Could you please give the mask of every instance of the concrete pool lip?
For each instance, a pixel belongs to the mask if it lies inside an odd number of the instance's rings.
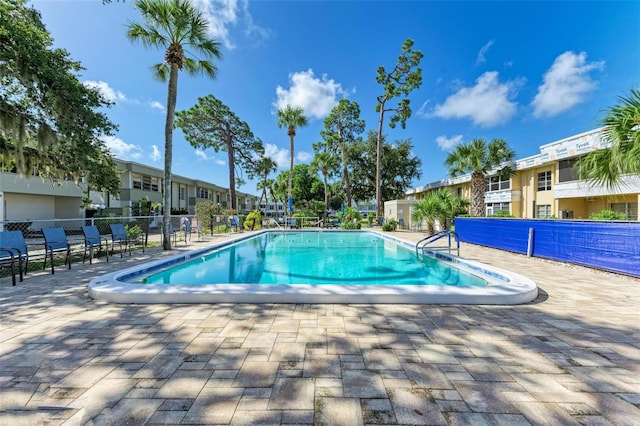
[[[133,278],[188,260],[266,232],[283,232],[266,230],[248,235],[241,235],[233,240],[154,261],[107,274],[93,279],[88,286],[89,295],[94,299],[117,303],[134,304],[177,303],[181,304],[204,303],[312,303],[363,304],[522,304],[534,300],[538,294],[537,286],[532,280],[522,275],[463,258],[440,252],[429,252],[430,255],[451,263],[463,270],[480,276],[488,282],[489,286],[393,285],[273,284],[211,284],[199,285],[177,284],[144,284],[128,282]],[[377,231],[361,231],[374,233],[385,239],[410,248],[415,247],[414,243]],[[328,230],[319,232],[344,232]]]

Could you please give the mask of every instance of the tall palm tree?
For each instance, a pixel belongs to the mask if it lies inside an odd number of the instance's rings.
[[[624,174],[640,174],[640,90],[632,88],[628,97],[619,96],[620,104],[610,108],[602,122],[604,126],[604,136],[611,144],[609,149],[593,151],[578,162],[578,169],[581,177],[588,179],[597,184],[609,187],[615,186]]]
[[[261,176],[262,180],[258,184],[258,189],[262,189],[262,193],[259,202],[261,206],[263,198],[267,203],[267,191],[270,187],[268,176],[273,172],[277,171],[277,165],[275,161],[269,157],[264,156],[259,159],[256,165],[256,172]]]
[[[476,217],[484,216],[484,204],[485,180],[488,173],[497,168],[497,174],[503,178],[511,177],[515,171],[513,161],[515,153],[504,139],[493,139],[488,145],[484,139],[475,139],[470,142],[456,146],[455,150],[449,154],[445,161],[451,175],[455,177],[461,174],[471,173],[471,214]]]
[[[325,216],[327,210],[329,207],[329,195],[327,179],[333,174],[338,167],[338,160],[336,156],[327,151],[322,151],[316,153],[311,165],[311,169],[315,172],[319,172],[322,174],[323,178],[325,201]],[[325,218],[325,224],[326,222],[326,216]]]
[[[172,141],[179,71],[183,70],[192,75],[202,73],[211,78],[215,78],[218,69],[210,60],[221,57],[220,44],[207,36],[208,22],[202,13],[188,0],[137,0],[135,6],[142,15],[143,23],[128,22],[127,37],[132,41],[139,41],[146,47],[163,49],[165,53],[163,62],[152,66],[154,77],[168,82],[165,128],[164,180],[163,247],[166,251],[171,249],[170,228],[169,228],[171,200],[171,189]]]
[[[288,187],[288,203],[292,204],[292,186],[294,157],[294,138],[296,134],[296,128],[305,126],[309,123],[301,107],[292,107],[291,105],[287,105],[284,109],[279,109],[277,113],[278,121],[278,127],[281,128],[286,127],[288,136],[290,137],[290,165]]]

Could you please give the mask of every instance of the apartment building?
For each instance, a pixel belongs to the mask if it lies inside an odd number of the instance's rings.
[[[508,179],[500,179],[496,170],[486,178],[485,211],[487,217],[499,211],[506,211],[517,218],[587,218],[593,213],[608,209],[625,214],[628,220],[638,220],[638,206],[640,202],[640,175],[625,175],[617,186],[610,188],[577,179],[575,165],[580,157],[592,151],[609,148],[603,137],[603,129],[599,128],[540,146],[539,153],[533,156],[516,160],[516,174]],[[450,188],[455,195],[470,199],[470,186],[471,174],[445,179],[409,190],[406,194],[407,200],[420,200],[430,191],[443,187]],[[405,221],[410,221],[410,213],[404,208]],[[398,213],[391,210],[393,217],[399,217]]]
[[[28,179],[7,168],[0,168],[0,222],[32,219],[71,218],[87,217],[96,214],[130,215],[139,209],[141,200],[163,203],[163,170],[138,163],[116,159],[116,164],[120,172],[121,189],[117,197],[94,191],[88,192],[92,202],[83,209],[83,199],[87,191],[87,185],[82,181],[78,186],[73,182],[66,182],[60,185],[45,181],[34,175]],[[230,208],[231,204],[229,189],[211,183],[174,174],[172,178],[171,209],[187,210],[190,214],[195,213],[196,204],[203,201],[212,201],[219,204],[223,209]],[[236,191],[238,213],[247,213],[258,208],[258,196]]]

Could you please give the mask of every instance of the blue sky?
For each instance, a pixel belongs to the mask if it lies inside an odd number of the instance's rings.
[[[276,111],[288,103],[303,107],[311,123],[298,131],[295,140],[296,164],[310,162],[313,156],[312,143],[319,141],[324,118],[343,96],[358,102],[367,129],[377,129],[376,97],[382,90],[375,80],[377,66],[393,67],[405,38],[413,38],[414,48],[422,51],[423,84],[410,95],[413,114],[405,128],[389,129],[387,118],[384,130],[390,141],[411,138],[415,154],[422,159],[422,177],[414,182],[414,187],[447,177],[444,160],[456,144],[479,138],[503,138],[514,148],[518,159],[539,153],[538,146],[598,127],[605,111],[633,87],[640,88],[640,2],[434,1],[231,1],[194,0],[211,21],[211,36],[221,41],[223,57],[217,64],[219,71],[215,80],[181,74],[179,78],[177,110],[189,109],[202,96],[213,94],[231,108],[266,145],[267,153],[281,165],[279,171],[288,170],[289,140],[285,129],[278,129]],[[163,169],[166,84],[153,79],[149,67],[163,60],[163,53],[132,43],[125,37],[127,21],[141,21],[132,0],[104,5],[98,0],[33,0],[57,46],[64,48],[85,67],[79,80],[98,87],[116,104],[106,112],[120,130],[105,141],[115,156]],[[174,132],[173,173],[228,186],[226,153],[194,150],[178,129]],[[259,195],[254,180],[238,189]]]

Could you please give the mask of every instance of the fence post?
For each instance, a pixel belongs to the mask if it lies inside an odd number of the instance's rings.
[[[530,257],[532,256],[534,244],[534,228],[530,227],[529,230],[528,235],[527,252],[527,256]]]

